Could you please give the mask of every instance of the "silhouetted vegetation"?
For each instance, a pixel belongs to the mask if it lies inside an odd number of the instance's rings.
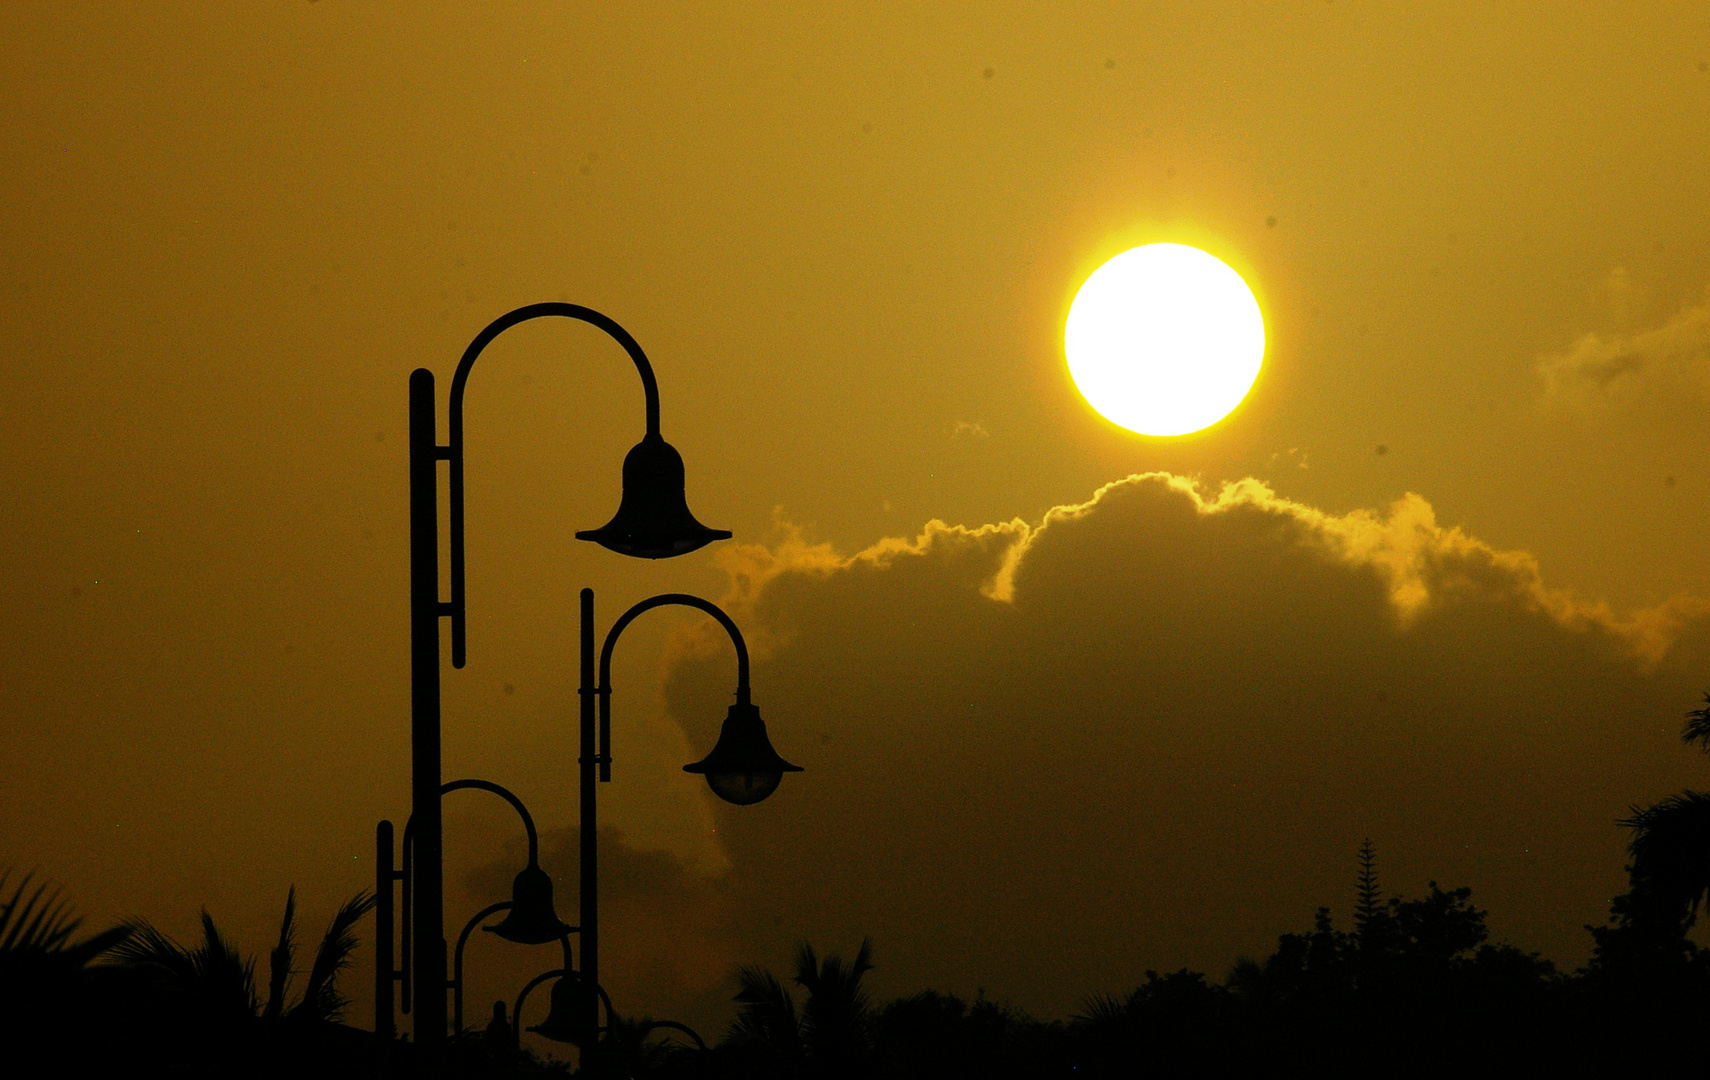
[[[1445,889],[1433,880],[1414,898],[1383,892],[1376,847],[1363,842],[1353,870],[1351,926],[1338,928],[1327,906],[1316,910],[1310,928],[1281,935],[1269,956],[1237,961],[1220,981],[1195,971],[1146,972],[1131,990],[1090,995],[1068,1020],[1041,1020],[979,994],[971,1000],[931,989],[879,1003],[865,982],[875,963],[871,943],[863,939],[851,961],[801,944],[787,979],[759,966],[736,971],[736,1021],[711,1047],[681,1024],[642,1017],[613,1017],[603,1052],[608,1077],[835,1080],[866,1078],[1215,1077],[1282,1071],[1322,1076],[1699,1075],[1707,1068],[1698,1032],[1710,1008],[1710,954],[1688,936],[1710,891],[1710,793],[1686,791],[1632,810],[1628,891],[1612,900],[1606,923],[1587,927],[1594,951],[1584,968],[1565,973],[1535,953],[1490,939],[1486,916],[1467,887]],[[346,1002],[336,986],[357,945],[356,927],[374,903],[366,892],[342,904],[319,943],[298,994],[295,890],[288,895],[262,995],[255,958],[242,955],[204,911],[199,941],[184,946],[141,920],[77,939],[81,925],[55,891],[0,873],[0,1035],[18,1060],[53,1060],[63,1075],[169,1069],[174,1075],[505,1077],[574,1074],[569,1066],[519,1049],[501,1008],[486,1027],[458,1033],[439,1062],[419,1060],[406,1040],[386,1041],[340,1023]],[[1683,740],[1710,751],[1710,697],[1689,715]]]
[[[267,999],[257,996],[254,959],[241,956],[205,911],[200,942],[182,946],[144,921],[123,924],[76,943],[70,940],[79,925],[62,902],[39,887],[26,895],[27,877],[0,908],[0,1035],[19,1061],[52,1061],[39,1075],[93,1075],[154,1069],[184,1076],[224,1075],[269,1076],[370,1074],[394,1055],[391,1047],[377,1045],[370,1034],[339,1024],[345,1003],[336,983],[358,945],[354,927],[372,906],[372,897],[361,893],[341,906],[316,951],[303,992],[291,1000],[289,990],[295,971],[295,895],[288,896],[277,947],[270,953]]]
[[[1377,853],[1368,841],[1359,851],[1350,929],[1339,929],[1326,907],[1315,912],[1310,929],[1283,934],[1269,956],[1238,961],[1220,982],[1194,971],[1148,972],[1125,994],[1094,994],[1069,1020],[1040,1020],[999,1002],[932,991],[876,1003],[864,981],[875,965],[870,942],[863,941],[851,961],[801,945],[788,979],[756,966],[737,972],[736,1020],[711,1048],[670,1021],[617,1017],[606,1045],[607,1075],[637,1078],[823,1078],[1232,1076],[1287,1066],[1319,1075],[1528,1075],[1542,1073],[1701,1071],[1695,1034],[1710,1002],[1710,956],[1687,937],[1700,900],[1642,870],[1652,817],[1636,810],[1631,889],[1613,901],[1607,924],[1589,928],[1595,953],[1583,970],[1565,974],[1534,953],[1490,940],[1485,916],[1466,887],[1445,889],[1432,881],[1420,897],[1386,896],[1379,888]],[[342,905],[321,940],[297,994],[295,895],[289,895],[262,991],[256,959],[240,953],[205,912],[199,941],[182,945],[142,921],[73,941],[78,925],[55,895],[25,878],[0,907],[0,976],[9,1046],[50,1046],[71,1072],[159,1065],[185,1075],[446,1075],[484,1077],[571,1074],[570,1067],[518,1050],[503,1017],[457,1036],[438,1070],[415,1059],[407,1042],[384,1043],[339,1022],[344,1002],[336,984],[356,945],[355,927],[373,901],[362,893]]]

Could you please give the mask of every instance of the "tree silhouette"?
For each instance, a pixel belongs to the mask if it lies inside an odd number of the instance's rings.
[[[1710,793],[1687,790],[1646,807],[1635,806],[1621,825],[1634,831],[1628,847],[1633,860],[1629,870],[1636,903],[1679,907],[1686,927],[1690,927],[1710,886]],[[1710,692],[1705,693],[1703,706],[1688,712],[1681,739],[1710,753]]]
[[[760,966],[744,966],[738,970],[737,1017],[730,1032],[730,1040],[750,1050],[752,1056],[776,1066],[791,1069],[799,1066],[803,1056],[800,1022],[793,997],[776,975]]]
[[[837,955],[828,955],[821,961],[810,944],[803,942],[796,953],[794,982],[808,991],[801,1015],[803,1040],[810,1061],[836,1067],[832,1071],[843,1072],[842,1065],[855,1063],[865,1057],[869,1048],[871,1011],[869,995],[861,986],[864,975],[872,970],[870,939],[863,938],[854,960],[846,966]]]
[[[112,951],[121,964],[155,973],[189,1016],[207,1025],[230,1026],[254,1019],[298,1023],[339,1021],[347,1001],[337,988],[337,976],[349,966],[357,943],[353,927],[375,905],[373,895],[362,891],[342,904],[319,943],[303,994],[294,1003],[286,1004],[295,956],[295,887],[288,894],[277,945],[269,953],[269,990],[265,1005],[258,999],[255,986],[255,959],[245,957],[225,937],[205,909],[201,915],[202,941],[193,946],[181,945],[144,920],[130,924],[131,936]]]
[[[1686,723],[1682,733],[1682,741],[1690,745],[1695,743],[1702,749],[1710,752],[1710,690],[1703,694],[1704,704],[1688,713]]]
[[[1630,872],[1634,887],[1655,897],[1660,902],[1680,906],[1686,925],[1690,926],[1710,886],[1710,793],[1687,790],[1647,807],[1632,807],[1632,815],[1619,823],[1635,832],[1628,846],[1633,859]]]
[[[1376,862],[1375,848],[1369,837],[1363,840],[1358,855],[1360,868],[1357,883],[1357,898],[1355,920],[1356,932],[1363,933],[1367,928],[1382,912],[1382,899],[1375,866]]]
[[[116,926],[78,941],[74,939],[84,920],[72,916],[69,903],[61,899],[59,890],[41,882],[32,888],[33,874],[25,874],[0,905],[0,1029],[10,1036],[39,1038],[83,1007],[98,971],[90,967],[93,961],[125,942],[132,932],[128,926]],[[13,871],[0,872],[0,894],[4,891]],[[16,1045],[16,1038],[6,1037],[2,1040]]]
[[[72,940],[84,920],[72,917],[69,903],[61,899],[59,889],[51,889],[45,882],[29,889],[35,874],[25,874],[5,901],[0,903],[0,983],[10,987],[45,977],[50,972],[80,974],[93,960],[123,942],[131,933],[129,926],[116,926],[77,943]],[[0,872],[0,891],[4,890],[14,871]]]
[[[816,1076],[855,1076],[870,1055],[873,1017],[869,996],[861,984],[866,973],[872,970],[870,941],[864,938],[853,961],[847,964],[836,954],[820,958],[809,943],[799,945],[794,960],[794,983],[807,992],[799,1012],[792,994],[777,976],[762,967],[744,967],[738,970],[738,1015],[728,1041],[745,1048],[756,1065],[787,1076],[801,1070]]]

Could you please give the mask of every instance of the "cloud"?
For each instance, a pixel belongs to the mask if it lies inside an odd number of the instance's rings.
[[[1672,393],[1684,386],[1703,394],[1710,392],[1710,298],[1703,303],[1686,307],[1662,326],[1629,335],[1585,335],[1565,352],[1543,358],[1537,365],[1548,400],[1563,400],[1583,406],[1644,393]]]
[[[959,440],[967,438],[989,438],[991,433],[980,423],[958,420],[954,426],[951,436],[953,440]]]
[[[1213,972],[1307,922],[1317,903],[1348,906],[1359,839],[1375,838],[1389,889],[1420,890],[1426,878],[1472,885],[1500,933],[1570,964],[1585,953],[1584,923],[1598,920],[1621,883],[1621,836],[1613,823],[1629,806],[1698,779],[1703,766],[1675,738],[1710,663],[1705,603],[1689,598],[1619,613],[1545,581],[1537,559],[1439,524],[1428,500],[1412,494],[1382,509],[1336,514],[1289,499],[1254,479],[1213,486],[1168,473],[1131,475],[1037,517],[967,527],[939,522],[847,555],[783,527],[775,544],[730,547],[720,556],[745,633],[758,640],[753,689],[780,753],[806,767],[763,805],[714,811],[731,866],[723,881],[736,953],[777,966],[798,939],[845,949],[869,932],[879,944],[879,991],[981,988],[1047,1014],[1066,1015],[1085,994],[1132,985],[1145,969],[1189,964]],[[728,662],[684,652],[667,675],[666,704],[694,746],[711,745],[728,698]]]
[[[1267,483],[1251,478],[1224,483],[1211,493],[1197,479],[1157,472],[1131,475],[1100,487],[1086,502],[1053,506],[1035,524],[1019,519],[972,528],[931,520],[915,538],[885,538],[852,556],[840,557],[828,544],[810,545],[791,529],[775,548],[749,544],[722,549],[716,559],[732,580],[730,600],[751,607],[767,582],[784,573],[826,574],[860,565],[883,568],[899,558],[926,558],[947,546],[968,546],[996,555],[996,570],[979,586],[982,595],[1005,603],[1014,601],[1016,577],[1030,550],[1050,527],[1084,518],[1115,491],[1145,485],[1156,486],[1184,500],[1199,515],[1255,514],[1288,527],[1297,542],[1349,567],[1374,573],[1383,581],[1396,618],[1407,624],[1435,605],[1478,597],[1505,600],[1548,615],[1567,628],[1606,635],[1649,666],[1659,662],[1684,626],[1710,613],[1710,601],[1685,596],[1623,614],[1545,584],[1537,559],[1526,551],[1501,551],[1455,528],[1439,526],[1430,502],[1410,492],[1382,512],[1355,510],[1339,516],[1278,495]]]

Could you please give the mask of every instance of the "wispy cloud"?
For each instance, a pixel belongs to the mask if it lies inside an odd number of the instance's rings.
[[[1625,335],[1588,334],[1563,353],[1545,357],[1537,365],[1548,398],[1587,405],[1611,398],[1633,396],[1646,390],[1671,392],[1684,384],[1710,394],[1710,297],[1703,302],[1685,308],[1660,327]]]

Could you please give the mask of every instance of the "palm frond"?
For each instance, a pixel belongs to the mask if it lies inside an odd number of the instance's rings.
[[[46,977],[50,973],[65,976],[75,975],[96,958],[124,941],[131,932],[127,925],[116,926],[79,942],[71,940],[84,921],[70,914],[70,904],[61,900],[59,890],[42,883],[30,888],[35,875],[26,873],[4,901],[0,901],[0,969],[16,974],[26,968],[35,972],[34,978]],[[4,890],[12,875],[12,870],[0,872],[0,892]]]
[[[864,937],[854,960],[846,965],[838,955],[829,955],[819,961],[810,945],[805,943],[797,950],[795,982],[809,991],[802,1010],[802,1026],[807,1043],[814,1057],[823,1060],[851,1060],[863,1051],[872,1017],[870,997],[861,985],[864,975],[872,969],[870,940]]]
[[[1689,914],[1695,912],[1710,886],[1710,793],[1687,790],[1647,807],[1632,806],[1632,815],[1618,823],[1634,831],[1628,847],[1633,859],[1631,873],[1635,888],[1649,891],[1653,895],[1684,906]]]
[[[290,1012],[293,1019],[332,1021],[339,1020],[348,1001],[336,988],[337,976],[349,966],[357,945],[354,927],[375,905],[376,899],[372,893],[363,890],[347,900],[336,913],[317,950],[303,998]]]
[[[1710,690],[1704,693],[1704,705],[1688,713],[1682,735],[1682,741],[1690,745],[1695,743],[1707,752],[1710,752]]]
[[[1073,1022],[1093,1027],[1119,1026],[1125,1023],[1128,1017],[1128,1004],[1126,1000],[1107,994],[1100,993],[1084,1000],[1081,1005],[1081,1011],[1070,1018]]]
[[[191,951],[182,946],[144,920],[135,920],[127,924],[129,935],[112,950],[114,960],[123,965],[159,969],[175,979],[188,981],[196,976],[196,963]]]
[[[128,940],[133,932],[133,928],[128,924],[119,924],[64,949],[64,955],[74,959],[79,966],[85,965],[115,950]]]
[[[253,982],[253,961],[244,959],[224,938],[206,911],[202,913],[203,941],[193,947],[182,945],[143,919],[126,924],[127,936],[112,949],[112,959],[120,965],[150,969],[163,976],[166,990],[181,997],[186,1006],[208,1019],[226,1021],[254,1016],[257,1006]]]
[[[794,1058],[800,1051],[800,1028],[793,996],[778,977],[764,968],[744,965],[737,971],[738,991],[734,999],[739,1005],[737,1018],[731,1029],[731,1035],[736,1041],[765,1044],[782,1056]]]
[[[81,925],[81,918],[71,918],[69,904],[61,899],[57,888],[51,890],[45,881],[32,891],[28,888],[35,875],[30,873],[24,875],[7,901],[0,905],[0,954],[30,953],[37,954],[60,951]],[[0,890],[4,888],[11,875],[10,869],[0,876]]]
[[[811,943],[803,941],[797,948],[794,959],[795,974],[793,980],[796,984],[810,989],[819,976],[819,961]]]
[[[280,929],[278,942],[270,954],[269,963],[269,992],[263,1015],[269,1019],[276,1019],[281,1016],[295,952],[294,933],[295,891],[294,884],[289,890]]]
[[[191,954],[196,964],[200,994],[206,1003],[218,1012],[254,1016],[258,1006],[254,985],[254,960],[246,958],[223,937],[208,912],[204,909],[201,914],[204,942]]]

